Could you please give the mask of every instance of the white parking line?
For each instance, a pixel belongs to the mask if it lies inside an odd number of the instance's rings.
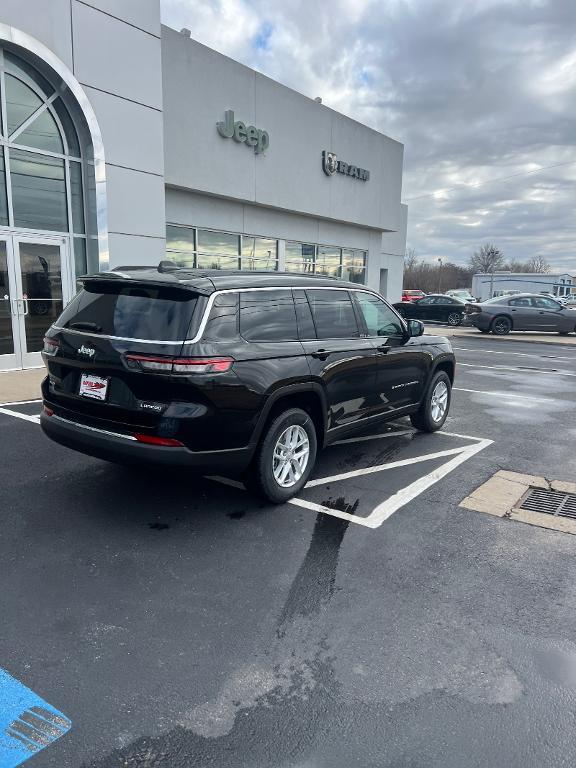
[[[40,417],[38,416],[30,415],[17,412],[6,408],[0,407],[0,413],[18,418],[27,421],[37,424],[41,423],[40,422]]]
[[[537,397],[497,391],[490,391],[470,389],[457,387],[453,387],[453,391],[459,391],[487,395],[497,397],[499,398],[504,397],[523,400],[528,400],[532,402],[542,402],[544,403],[557,402],[555,398]]]
[[[510,355],[528,357],[540,359],[545,359],[562,360],[574,362],[575,358],[573,357],[564,357],[552,355],[540,355],[532,353],[521,353],[517,352],[487,349],[485,348],[479,349],[453,347],[454,350],[472,352],[479,354],[497,354],[509,356]]]
[[[309,488],[379,472],[450,456],[453,458],[397,492],[381,503],[365,518],[298,498],[292,498],[287,503],[312,511],[326,514],[373,529],[378,527],[394,513],[480,451],[492,444],[492,440],[442,431],[437,434],[474,441],[472,445],[439,451],[393,462],[355,470],[327,477],[319,478],[308,482],[305,488]],[[333,444],[357,442],[366,440],[383,439],[398,435],[412,434],[414,430],[398,430],[377,435],[346,439]],[[39,425],[40,417],[20,413],[0,406],[0,412]],[[207,479],[241,490],[246,489],[241,483],[233,479],[217,476],[207,476]],[[478,390],[461,390],[475,392]]]
[[[454,448],[397,461],[376,465],[331,476],[316,479],[308,482],[304,488],[308,488],[317,486],[383,471],[399,467],[407,466],[425,461],[454,455],[461,452],[463,448]]]
[[[43,401],[40,399],[36,399],[34,400],[30,400],[18,401],[12,402],[0,403],[0,407],[13,406],[28,404],[40,403]]]
[[[476,454],[492,444],[493,440],[442,432],[441,434],[449,435],[474,441],[475,444],[432,454],[427,454],[400,462],[393,462],[372,468],[357,470],[337,476],[319,479],[309,482],[305,488],[356,476],[364,475],[371,471],[382,471],[400,466],[422,462],[442,456],[453,455],[454,458],[433,470],[397,492],[374,508],[368,516],[361,517],[303,499],[295,498],[289,500],[290,504],[313,511],[326,514],[373,529],[377,528],[394,513]]]
[[[457,362],[457,367],[467,367],[489,369],[494,370],[513,371],[519,373],[536,373],[548,375],[565,376],[576,376],[576,373],[560,371],[553,371],[542,369],[524,367],[502,366],[492,366],[480,364],[476,364]]]

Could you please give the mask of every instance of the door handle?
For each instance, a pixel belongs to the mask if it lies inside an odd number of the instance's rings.
[[[321,348],[311,353],[311,356],[318,359],[322,360],[326,360],[330,354],[328,350]]]
[[[540,311],[539,312],[540,316],[541,315],[545,314],[545,312],[546,311],[542,310]]]
[[[23,307],[23,315],[26,316],[29,314],[29,309],[28,300],[26,299],[22,299]]]

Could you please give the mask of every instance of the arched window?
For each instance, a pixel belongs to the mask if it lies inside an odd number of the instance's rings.
[[[36,67],[7,48],[0,48],[0,227],[69,235],[77,276],[98,265],[96,234],[94,191],[94,164],[87,126],[67,87],[58,77]]]

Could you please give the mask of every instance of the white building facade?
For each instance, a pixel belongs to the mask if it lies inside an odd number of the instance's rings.
[[[286,270],[326,274],[371,285],[395,301],[401,293],[407,210],[401,203],[403,145],[298,93],[160,24],[160,0],[6,0],[0,6],[0,370],[38,365],[43,333],[74,293],[78,275],[123,265],[154,264],[165,258],[198,267]]]

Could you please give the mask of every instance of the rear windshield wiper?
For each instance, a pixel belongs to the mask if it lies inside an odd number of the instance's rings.
[[[74,322],[67,325],[70,329],[91,331],[97,333],[101,333],[103,328],[95,323],[89,322]]]

